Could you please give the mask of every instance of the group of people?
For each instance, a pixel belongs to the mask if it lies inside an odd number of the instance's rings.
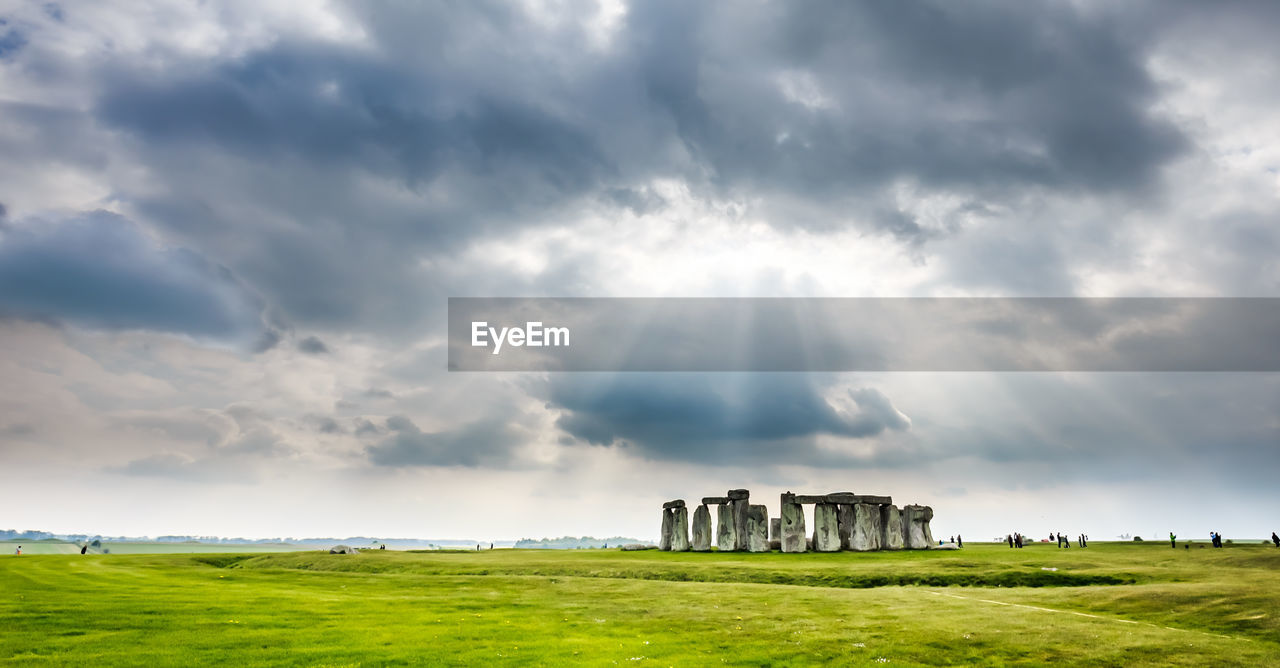
[[[1024,537],[1019,533],[1015,533],[1006,536],[1006,542],[1010,548],[1022,548],[1024,545]]]
[[[949,543],[955,544],[959,547],[963,547],[963,541],[960,535],[957,534],[949,539]]]
[[[1059,533],[1050,533],[1050,539],[1056,540],[1056,541],[1059,548],[1070,548],[1071,539],[1070,538]],[[1088,547],[1088,539],[1087,535],[1081,534],[1076,537],[1077,545],[1082,548]]]
[[[1213,547],[1218,548],[1223,547],[1222,539],[1220,533],[1215,532],[1211,531],[1210,536]]]

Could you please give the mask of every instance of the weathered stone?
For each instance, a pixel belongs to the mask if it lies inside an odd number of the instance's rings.
[[[854,513],[853,532],[850,545],[852,550],[859,551],[872,551],[880,549],[882,534],[881,527],[880,506],[871,504],[855,504],[853,507]]]
[[[710,513],[707,505],[703,504],[695,509],[692,520],[692,530],[691,547],[692,551],[704,552],[710,551],[712,544],[712,533]]]
[[[882,532],[881,549],[890,550],[901,550],[904,545],[903,523],[899,509],[893,505],[880,506]]]
[[[805,504],[827,503],[827,495],[794,495],[794,503]]]
[[[672,509],[674,517],[673,526],[673,534],[671,544],[671,550],[681,552],[690,550],[688,511],[684,506]]]
[[[829,503],[846,504],[856,504],[861,503],[877,505],[885,505],[892,502],[891,497],[879,495],[874,495],[856,494],[849,492],[838,492],[825,495],[825,499]]]
[[[659,549],[665,551],[669,551],[672,545],[672,541],[674,520],[674,514],[672,509],[664,509],[663,513],[660,538],[659,543]]]
[[[803,508],[800,504],[786,501],[788,495],[784,494],[781,509],[780,523],[781,527],[781,551],[791,553],[806,552],[805,522]]]
[[[349,546],[343,545],[338,545],[330,548],[329,553],[332,554],[355,554],[357,553],[356,549]]]
[[[771,541],[781,541],[781,518],[770,518],[770,533],[769,537]]]
[[[771,551],[781,551],[781,540],[769,540],[769,546]]]
[[[749,537],[747,529],[748,511],[750,505],[748,498],[733,499],[729,505],[732,510],[735,532],[735,536],[734,549],[738,551],[747,551],[749,548]]]
[[[670,501],[663,504],[663,508],[665,509],[682,508],[686,507],[685,501],[681,499]]]
[[[650,544],[631,543],[623,545],[618,549],[625,551],[637,551],[658,549],[658,547]]]
[[[840,536],[838,528],[838,505],[823,502],[815,505],[814,510],[814,523],[813,542],[814,550],[818,552],[835,552],[840,550]]]
[[[748,509],[746,530],[747,538],[747,550],[751,552],[769,552],[768,532],[769,518],[766,505],[750,505]]]
[[[933,541],[929,524],[933,514],[931,506],[909,505],[902,508],[902,521],[906,547],[910,549],[928,549],[932,547]]]
[[[840,533],[841,549],[846,550],[851,549],[851,543],[853,531],[854,517],[853,505],[847,504],[837,504],[837,510],[838,528]]]
[[[734,489],[728,491],[727,496],[730,500],[745,500],[749,499],[749,490],[743,489]]]
[[[732,551],[736,549],[737,538],[736,529],[733,516],[733,507],[729,504],[722,504],[717,506],[718,510],[717,515],[717,536],[716,545],[720,551]]]
[[[729,503],[730,499],[727,497],[703,497],[701,501],[703,505],[716,505]]]

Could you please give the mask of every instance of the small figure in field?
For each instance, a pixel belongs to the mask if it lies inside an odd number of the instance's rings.
[[[1011,534],[1006,535],[1006,541],[1008,545],[1009,549],[1014,547],[1013,542],[1013,538]]]
[[[17,555],[21,555],[21,545],[17,546],[15,553]]]
[[[494,545],[491,541],[490,548],[488,549],[492,550],[494,549]]]
[[[88,544],[86,543],[81,549],[80,554],[84,555],[87,551]]]
[[[1276,532],[1272,532],[1271,538],[1276,548],[1280,548],[1280,536],[1278,536]]]
[[[949,543],[955,543],[955,538],[954,536],[950,536],[948,540]]]
[[[1176,549],[1176,535],[1172,532],[1170,532],[1169,537],[1170,537],[1171,545],[1172,548]]]
[[[961,535],[957,534],[956,537],[956,542],[958,547],[962,548],[963,546],[963,541]]]
[[[379,550],[385,550],[386,548],[385,544],[380,544]]]

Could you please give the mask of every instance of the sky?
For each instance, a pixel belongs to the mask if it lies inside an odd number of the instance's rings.
[[[0,527],[108,535],[345,536],[498,539],[568,535],[658,537],[661,502],[747,488],[777,516],[778,494],[853,491],[933,506],[935,536],[1067,533],[1261,537],[1280,529],[1280,373],[901,372],[897,373],[468,373],[446,371],[448,297],[1280,297],[1280,4],[1269,2],[557,2],[4,2],[0,3],[0,493]]]

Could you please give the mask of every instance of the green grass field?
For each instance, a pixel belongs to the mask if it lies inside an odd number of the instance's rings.
[[[219,663],[313,665],[461,664],[805,665],[810,664],[987,664],[1068,662],[1077,665],[1280,665],[1280,549],[1262,545],[1183,549],[1152,543],[1102,543],[1063,551],[1041,543],[1022,550],[979,543],[961,551],[802,555],[583,551],[379,552],[340,556],[319,553],[144,555],[0,555],[0,661],[21,664],[194,665]]]

